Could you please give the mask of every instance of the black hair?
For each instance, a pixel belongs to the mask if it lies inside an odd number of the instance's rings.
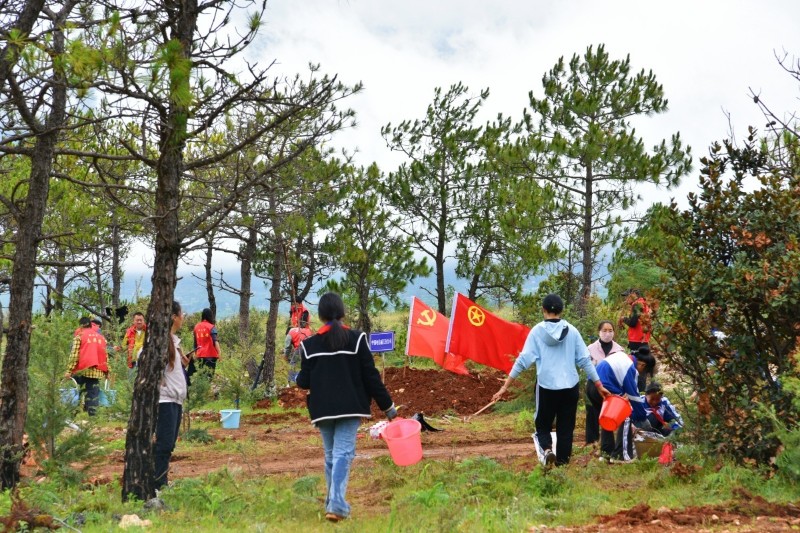
[[[344,304],[341,298],[338,294],[329,291],[320,298],[318,306],[318,313],[321,321],[329,325],[331,329],[325,336],[326,343],[329,348],[337,351],[345,347],[347,344],[349,337],[341,322],[345,314]]]
[[[90,318],[84,316],[79,319],[79,326],[83,328],[90,327],[92,322]]]
[[[102,321],[100,318],[94,317],[96,318],[91,319],[91,323],[97,324],[98,326],[102,326]]]
[[[214,316],[210,308],[204,308],[201,313],[201,320],[204,320],[213,324],[215,323]]]
[[[616,329],[611,321],[607,320],[602,320],[599,324],[597,330],[598,332],[602,329],[604,325],[608,324],[611,325],[613,330],[617,330]]]
[[[560,315],[563,311],[564,307],[563,301],[558,295],[551,293],[544,298],[542,302],[542,308],[549,313]]]
[[[303,311],[299,319],[299,325],[308,325],[310,321],[310,315],[308,310],[304,310],[306,311]]]
[[[646,347],[640,347],[635,354],[636,360],[645,363],[645,368],[644,373],[652,377],[655,373],[656,360],[648,348],[644,351],[641,349]]]
[[[647,394],[654,393],[660,393],[664,390],[663,389],[660,383],[653,381],[651,381],[647,386],[645,390],[646,395]]]
[[[302,303],[303,301],[303,297],[301,296],[296,296],[295,298],[295,302],[298,303]]]
[[[171,333],[168,342],[168,352],[167,366],[169,370],[173,369],[177,358],[177,354]],[[180,303],[176,301],[172,301],[172,316],[181,316],[182,310]],[[170,332],[172,326],[173,318],[170,322]]]

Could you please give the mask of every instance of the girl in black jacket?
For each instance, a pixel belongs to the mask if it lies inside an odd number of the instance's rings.
[[[373,398],[391,421],[396,415],[396,410],[375,366],[366,333],[351,330],[342,324],[344,305],[340,297],[334,293],[325,293],[319,301],[319,317],[324,324],[315,335],[302,342],[301,370],[295,380],[299,387],[309,390],[307,401],[311,421],[320,431],[323,442],[325,458],[325,475],[328,489],[326,501],[326,518],[331,521],[338,521],[349,516],[350,506],[345,499],[350,467],[355,454],[356,434],[361,418],[371,418],[370,403]]]

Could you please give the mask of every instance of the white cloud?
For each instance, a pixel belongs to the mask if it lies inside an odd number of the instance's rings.
[[[747,125],[763,126],[764,121],[747,92],[751,86],[780,110],[796,109],[798,88],[777,65],[772,51],[800,54],[800,35],[795,24],[800,18],[800,2],[679,1],[663,4],[634,1],[572,1],[562,2],[522,1],[488,2],[450,0],[390,2],[386,1],[270,0],[260,61],[276,58],[285,73],[302,71],[308,62],[321,63],[324,72],[337,73],[344,82],[363,81],[366,89],[349,103],[358,113],[359,127],[337,137],[336,144],[360,151],[357,161],[363,165],[375,160],[386,170],[392,170],[400,160],[389,153],[379,133],[382,125],[422,116],[433,95],[433,88],[462,81],[475,92],[489,86],[491,94],[482,119],[490,119],[499,112],[519,118],[530,90],[540,94],[541,77],[561,57],[583,52],[588,45],[604,43],[614,58],[630,53],[633,67],[653,70],[671,102],[668,114],[636,122],[650,145],[678,130],[697,156],[705,154],[710,143],[727,135],[728,123],[722,109],[729,111],[738,135],[743,135]]]

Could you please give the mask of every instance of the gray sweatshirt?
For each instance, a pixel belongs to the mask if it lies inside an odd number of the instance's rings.
[[[166,367],[160,385],[160,390],[159,403],[173,403],[182,404],[187,395],[187,386],[186,379],[180,356],[180,340],[178,336],[172,334],[172,340],[175,347],[175,359],[173,368],[170,370],[169,366]]]

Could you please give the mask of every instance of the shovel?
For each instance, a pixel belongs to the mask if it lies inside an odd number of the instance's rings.
[[[469,416],[465,417],[464,422],[468,422],[471,418],[480,414],[496,403],[494,400],[489,403],[476,412]]]

